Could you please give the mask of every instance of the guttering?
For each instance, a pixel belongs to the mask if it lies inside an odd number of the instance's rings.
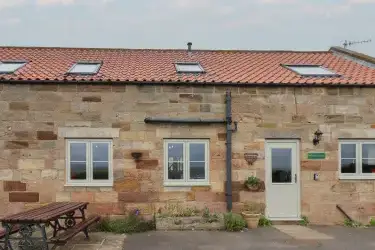
[[[227,122],[223,119],[212,119],[192,118],[162,118],[150,117],[146,117],[144,120],[145,123],[151,123],[149,124],[156,123],[162,123],[181,124],[223,124]]]
[[[0,79],[0,83],[31,84],[33,83],[38,84],[85,84],[110,84],[117,85],[121,84],[134,85],[175,85],[184,85],[188,84],[194,86],[204,86],[227,87],[231,86],[240,87],[333,87],[362,87],[364,88],[369,87],[374,88],[375,82],[372,84],[350,83],[337,83],[333,84],[317,83],[262,83],[240,82],[210,82],[188,81],[139,81],[115,80],[111,81],[107,80],[45,80],[35,80],[27,79],[23,80],[17,79]]]

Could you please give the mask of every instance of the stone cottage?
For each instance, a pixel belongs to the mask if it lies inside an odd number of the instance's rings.
[[[346,49],[334,47],[327,51],[235,51],[193,50],[190,43],[188,50],[106,49],[15,47],[0,47],[0,216],[55,201],[88,201],[92,212],[111,215],[120,215],[136,208],[147,216],[169,203],[179,202],[185,206],[207,208],[222,213],[228,209],[240,211],[243,204],[250,201],[266,204],[266,215],[273,220],[298,220],[304,215],[315,224],[329,224],[342,223],[345,219],[337,206],[358,220],[367,221],[375,211],[375,59]],[[264,191],[250,192],[244,188],[244,181],[250,176],[255,176],[264,181]]]

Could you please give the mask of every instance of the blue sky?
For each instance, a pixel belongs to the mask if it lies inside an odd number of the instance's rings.
[[[341,45],[345,40],[362,40],[373,39],[373,43],[352,46],[351,49],[375,56],[375,28],[371,27],[375,22],[375,0],[0,0],[0,28],[2,32],[0,39],[0,45],[92,47],[147,48],[185,48],[187,40],[193,42],[193,48],[208,49],[247,49],[262,50],[266,49],[327,50],[331,46]]]

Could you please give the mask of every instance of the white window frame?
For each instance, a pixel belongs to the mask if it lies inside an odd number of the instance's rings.
[[[165,139],[164,142],[164,186],[209,186],[209,164],[210,156],[209,158],[210,153],[209,148],[209,140],[199,139]],[[168,147],[169,143],[183,143],[183,151],[184,157],[183,164],[183,170],[184,178],[181,180],[174,180],[176,179],[168,180]],[[190,156],[189,147],[190,142],[191,144],[199,143],[204,144],[205,148],[205,179],[196,180],[189,178],[190,174],[190,165],[189,154]]]
[[[362,145],[365,144],[375,144],[375,140],[340,140],[339,143],[339,148],[338,152],[339,156],[339,178],[345,180],[345,179],[350,180],[374,179],[375,179],[375,173],[362,173]],[[356,146],[356,173],[341,173],[341,146],[344,144],[355,144]]]
[[[112,161],[113,157],[112,144],[113,146],[112,140],[98,139],[68,139],[66,143],[66,186],[73,186],[96,187],[106,187],[113,186],[113,165]],[[70,170],[70,145],[73,143],[86,143],[86,180],[71,180],[70,175],[71,171]],[[104,143],[108,144],[108,151],[109,149],[108,155],[109,159],[108,160],[108,168],[109,180],[93,180],[93,162],[92,147],[93,143]]]

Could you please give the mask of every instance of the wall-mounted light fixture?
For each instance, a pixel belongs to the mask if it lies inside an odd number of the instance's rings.
[[[323,134],[319,129],[318,130],[314,132],[314,136],[313,143],[315,146],[318,145],[321,140],[321,138]]]

